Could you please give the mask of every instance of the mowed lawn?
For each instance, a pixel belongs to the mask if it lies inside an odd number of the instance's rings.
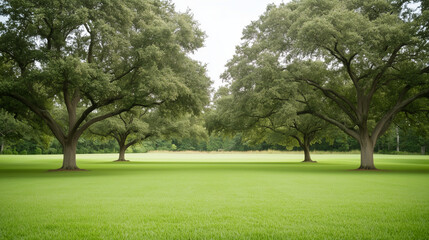
[[[277,153],[148,153],[144,154],[129,154],[125,157],[132,161],[125,163],[111,162],[117,158],[117,154],[93,155],[78,155],[78,166],[89,171],[75,172],[47,172],[61,166],[61,155],[33,156],[0,156],[0,239],[429,239],[429,156],[403,156],[375,155],[376,166],[383,171],[351,171],[359,166],[359,155],[343,154],[312,154],[317,163],[300,163],[303,154]]]

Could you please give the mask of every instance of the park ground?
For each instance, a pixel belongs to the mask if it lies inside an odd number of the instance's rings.
[[[118,157],[114,154],[94,155],[78,155],[78,166],[89,171],[69,172],[51,172],[46,170],[61,167],[61,155],[0,156],[0,239],[429,239],[429,156],[407,155],[375,155],[375,162],[380,171],[354,171],[359,165],[359,154],[312,154],[312,158],[319,163],[301,163],[302,154],[266,153],[150,153],[125,155],[131,162],[111,162]]]

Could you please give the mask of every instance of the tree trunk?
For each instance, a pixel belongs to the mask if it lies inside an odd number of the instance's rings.
[[[304,139],[304,143],[302,147],[304,151],[305,158],[303,162],[311,162],[315,163],[317,161],[313,161],[311,158],[310,153],[310,143],[309,139],[305,138]]]
[[[421,146],[421,154],[424,155],[425,155],[425,151],[426,147],[425,146]]]
[[[373,159],[374,151],[374,146],[369,136],[364,136],[366,137],[361,137],[360,141],[361,153],[361,164],[359,168],[359,169],[366,170],[376,170],[374,163],[374,157]]]
[[[121,145],[120,143],[119,156],[118,160],[115,161],[127,161],[125,158],[125,153],[126,149],[127,149],[125,145]]]
[[[4,143],[2,139],[0,145],[0,154],[3,154],[4,147]]]
[[[71,141],[67,141],[63,146],[63,164],[61,168],[58,170],[71,170],[69,171],[77,170],[81,170],[77,167],[76,160],[76,154],[77,144],[77,140],[69,140]]]
[[[122,137],[118,139],[117,140],[119,147],[119,156],[118,160],[115,160],[119,162],[127,161],[129,161],[125,159],[125,153],[127,149],[130,146],[124,143],[126,143],[126,137]]]
[[[399,129],[400,128],[396,127],[396,142],[397,146],[396,147],[396,151],[399,152],[400,150],[400,145],[399,147],[400,143]]]

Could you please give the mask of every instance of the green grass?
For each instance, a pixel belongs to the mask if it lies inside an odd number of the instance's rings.
[[[0,156],[0,239],[429,239],[429,156],[407,156],[375,155],[376,166],[384,171],[351,171],[359,166],[359,154],[316,154],[312,157],[320,163],[300,163],[302,154],[256,153],[150,153],[146,154],[127,154],[128,163],[114,163],[115,155],[78,155],[78,166],[90,171],[76,172],[47,172],[61,166],[61,156]]]

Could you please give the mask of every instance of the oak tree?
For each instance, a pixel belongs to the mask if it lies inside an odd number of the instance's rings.
[[[361,160],[360,169],[375,169],[373,154],[377,139],[387,130],[397,114],[411,106],[412,102],[425,101],[429,96],[429,67],[428,62],[429,40],[429,10],[425,1],[413,1],[417,4],[410,4],[411,1],[347,0],[299,0],[277,6],[270,5],[262,16],[247,27],[243,33],[243,43],[234,57],[243,59],[255,55],[269,55],[275,58],[272,65],[283,70],[283,76],[275,84],[281,86],[294,83],[299,84],[299,89],[306,89],[304,93],[305,97],[301,99],[306,106],[300,114],[311,114],[335,126],[359,142],[361,149]]]
[[[172,112],[199,112],[207,101],[210,82],[206,76],[204,67],[189,58],[187,55],[203,45],[204,35],[190,13],[176,13],[172,2],[160,0],[112,0],[108,1],[80,0],[7,0],[0,3],[0,14],[6,18],[5,22],[0,23],[0,53],[1,57],[0,76],[0,95],[7,101],[21,104],[43,120],[63,147],[64,158],[61,170],[78,170],[76,163],[76,148],[79,137],[93,124],[129,110],[133,107],[152,108],[163,105]]]

